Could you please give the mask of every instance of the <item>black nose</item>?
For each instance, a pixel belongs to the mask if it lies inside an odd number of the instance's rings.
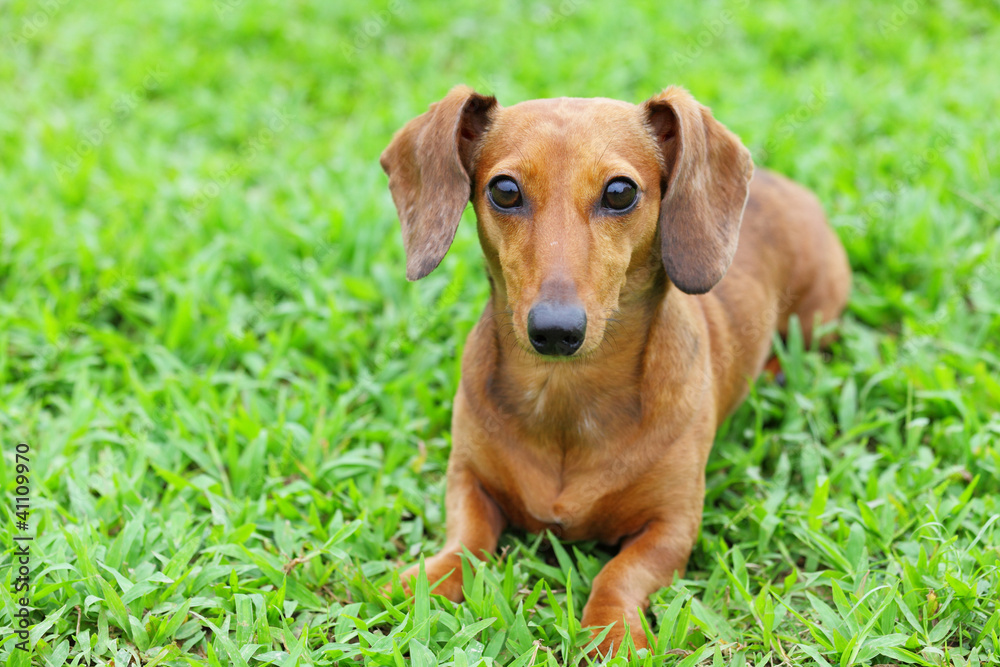
[[[586,332],[586,311],[578,305],[544,301],[533,306],[529,312],[527,322],[528,336],[533,347],[541,354],[551,356],[571,356],[582,345]]]

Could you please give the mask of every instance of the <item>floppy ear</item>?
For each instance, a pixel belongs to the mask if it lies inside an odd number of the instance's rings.
[[[470,198],[476,144],[488,127],[493,109],[497,107],[496,98],[482,96],[465,86],[455,86],[443,100],[431,105],[430,110],[412,120],[399,130],[381,156],[380,163],[389,178],[389,187],[401,222],[407,259],[406,274],[409,280],[421,279],[437,267],[451,245],[464,209]]]
[[[701,294],[709,291],[726,274],[736,250],[740,225],[753,169],[750,153],[735,135],[713,118],[709,109],[699,104],[684,88],[670,87],[642,105],[647,122],[661,153],[664,184],[659,219],[662,258],[668,277],[679,289],[689,294]]]

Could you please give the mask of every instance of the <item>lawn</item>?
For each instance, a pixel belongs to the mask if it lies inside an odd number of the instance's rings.
[[[602,96],[640,102],[669,84],[683,84],[750,147],[757,161],[817,191],[851,258],[856,286],[832,350],[805,350],[794,338],[780,351],[788,384],[758,381],[750,398],[720,431],[710,460],[703,529],[684,579],[654,595],[648,621],[657,650],[613,665],[1000,665],[1000,332],[1000,7],[994,2],[723,2],[617,5],[580,0],[500,3],[349,2],[8,0],[0,5],[0,471],[6,493],[0,535],[0,662],[5,665],[586,665],[579,616],[593,576],[613,553],[592,543],[563,544],[547,535],[507,534],[495,560],[469,563],[468,601],[457,606],[419,587],[414,601],[380,593],[400,567],[439,547],[443,538],[443,482],[459,356],[488,292],[470,209],[443,267],[420,283],[406,283],[399,225],[377,157],[396,129],[460,82],[497,95],[502,105],[549,95]],[[30,634],[17,635],[25,595]],[[18,585],[24,558],[29,585]]]

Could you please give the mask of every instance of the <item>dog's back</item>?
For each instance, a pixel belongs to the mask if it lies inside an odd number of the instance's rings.
[[[723,393],[717,397],[721,419],[739,404],[746,392],[746,378],[757,377],[770,354],[771,335],[776,331],[785,337],[791,315],[798,315],[805,343],[809,346],[815,325],[829,323],[837,318],[846,304],[851,285],[850,268],[842,245],[827,221],[821,205],[810,191],[783,176],[764,169],[758,169],[753,177],[740,231],[739,244],[732,265],[724,278],[706,295],[697,296],[712,326],[713,366],[720,381],[715,384]]]

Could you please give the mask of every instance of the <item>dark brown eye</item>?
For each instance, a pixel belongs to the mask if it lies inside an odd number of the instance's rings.
[[[498,176],[492,180],[489,186],[489,195],[491,200],[494,205],[501,209],[510,209],[519,207],[522,203],[522,197],[517,183],[509,177],[505,176]]]
[[[605,208],[615,211],[623,211],[631,207],[636,200],[637,196],[637,187],[635,183],[626,178],[616,178],[606,186],[602,199],[601,205]]]

